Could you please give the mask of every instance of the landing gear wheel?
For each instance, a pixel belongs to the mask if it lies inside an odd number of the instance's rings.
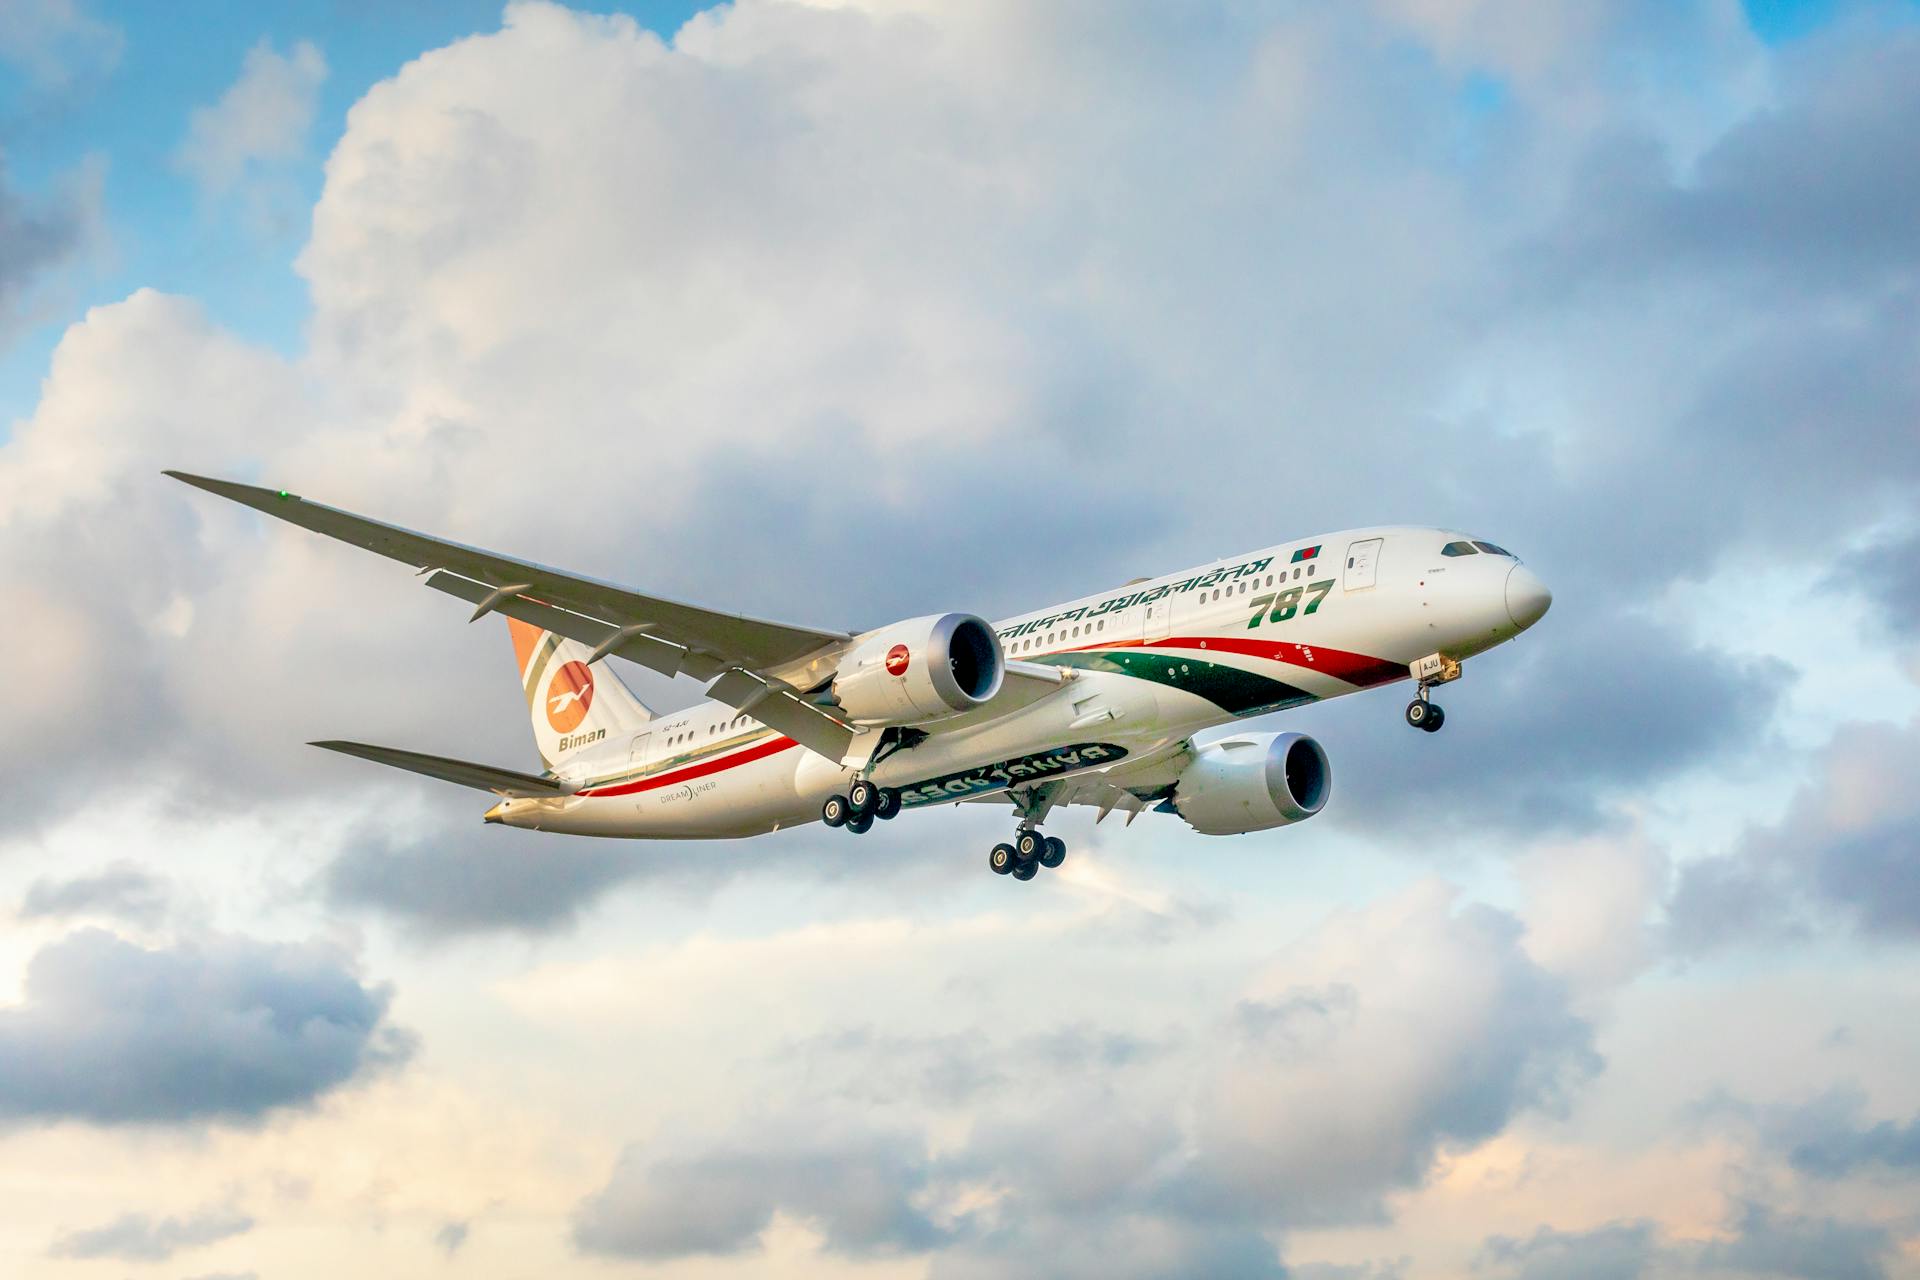
[[[880,788],[867,779],[858,779],[850,786],[847,798],[852,811],[856,814],[867,815],[873,813],[877,806],[881,792]]]
[[[1044,842],[1044,848],[1038,859],[1039,863],[1046,868],[1056,868],[1063,863],[1066,853],[1065,842],[1056,837],[1047,837]]]
[[[1436,732],[1442,728],[1445,720],[1445,714],[1443,708],[1436,704],[1428,704],[1428,714],[1425,723],[1420,727],[1427,732]]]
[[[1035,861],[1030,860],[1016,863],[1010,874],[1017,880],[1030,881],[1037,875],[1039,864]]]
[[[823,824],[831,828],[838,828],[846,824],[851,814],[848,798],[840,795],[832,795],[823,803],[821,816]]]
[[[1020,832],[1016,838],[1015,847],[1020,862],[1024,864],[1031,863],[1045,851],[1046,837],[1036,830],[1028,829]]]
[[[990,869],[997,874],[1005,875],[1013,870],[1017,862],[1017,856],[1013,846],[1004,843],[994,845],[990,852],[989,859]]]
[[[899,792],[889,789],[882,789],[873,815],[880,820],[889,820],[898,815],[902,807]]]
[[[1411,726],[1418,729],[1425,729],[1429,720],[1438,709],[1421,697],[1409,703],[1405,713],[1406,722]]]
[[[870,830],[874,822],[873,814],[863,814],[847,818],[845,829],[857,835],[864,834]]]

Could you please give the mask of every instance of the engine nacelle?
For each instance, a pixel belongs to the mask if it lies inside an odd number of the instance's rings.
[[[1265,733],[1237,736],[1201,746],[1177,781],[1171,806],[1198,833],[1213,835],[1241,834],[1289,824],[1313,816],[1325,806],[1331,790],[1331,769],[1325,752],[1314,738],[1298,733]]]
[[[1004,659],[998,636],[988,623],[970,614],[943,614],[912,619],[888,626],[863,638],[840,662],[831,684],[834,698],[853,723],[865,726],[908,726],[941,720],[972,709],[996,696],[1004,678]]]

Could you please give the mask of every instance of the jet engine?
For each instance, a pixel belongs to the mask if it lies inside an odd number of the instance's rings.
[[[838,664],[831,685],[834,700],[855,724],[866,726],[911,726],[949,718],[985,703],[998,693],[1004,676],[1004,659],[998,636],[987,622],[971,614],[942,614],[900,622],[863,636]]]
[[[1311,817],[1324,807],[1331,791],[1331,772],[1327,755],[1315,739],[1301,733],[1265,733],[1238,736],[1200,746],[1176,782],[1171,807],[1199,833],[1213,835],[1241,834],[1285,825]]]

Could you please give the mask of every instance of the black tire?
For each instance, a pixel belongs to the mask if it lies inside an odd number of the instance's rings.
[[[1016,863],[1010,874],[1017,880],[1026,881],[1032,880],[1038,872],[1039,864],[1035,861],[1030,860]]]
[[[1419,727],[1428,732],[1436,732],[1441,729],[1445,721],[1444,709],[1436,704],[1429,704],[1427,720]]]
[[[1433,709],[1430,704],[1423,700],[1416,699],[1407,706],[1405,714],[1406,722],[1411,726],[1417,729],[1424,729]]]
[[[846,821],[846,830],[857,835],[865,834],[873,826],[874,820],[872,814],[864,814],[851,817]]]
[[[1061,866],[1066,854],[1065,842],[1056,837],[1046,837],[1044,844],[1044,849],[1038,859],[1041,865],[1049,869]]]
[[[867,779],[858,779],[850,786],[847,798],[853,814],[868,815],[873,813],[877,805],[881,789]]]
[[[1010,844],[997,844],[990,850],[989,859],[990,869],[997,874],[1005,875],[1013,870],[1017,862],[1016,852]]]
[[[1015,849],[1020,863],[1031,863],[1045,851],[1045,838],[1038,830],[1029,829],[1019,832],[1015,842]]]
[[[822,808],[822,823],[831,828],[837,828],[845,825],[852,814],[847,798],[837,794],[828,797]]]
[[[900,813],[902,806],[901,797],[897,791],[890,789],[882,789],[874,813],[875,817],[883,821],[892,819]]]

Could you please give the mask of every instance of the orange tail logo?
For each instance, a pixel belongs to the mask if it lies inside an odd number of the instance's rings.
[[[586,718],[593,699],[594,683],[590,667],[578,661],[568,661],[556,672],[547,689],[546,713],[551,726],[557,733],[568,734]]]

